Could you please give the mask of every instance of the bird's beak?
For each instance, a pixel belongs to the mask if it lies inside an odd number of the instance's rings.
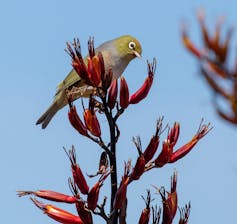
[[[134,55],[139,58],[143,58],[142,57],[137,51],[133,51]]]

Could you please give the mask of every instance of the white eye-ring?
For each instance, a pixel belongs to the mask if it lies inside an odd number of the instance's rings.
[[[128,47],[132,50],[134,50],[136,46],[137,45],[133,42],[129,42],[129,43]]]

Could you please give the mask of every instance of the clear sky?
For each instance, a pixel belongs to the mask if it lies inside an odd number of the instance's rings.
[[[207,122],[211,122],[214,128],[195,148],[190,154],[176,163],[144,175],[140,182],[131,185],[128,192],[129,198],[128,223],[138,223],[138,214],[145,205],[140,196],[152,185],[170,187],[170,178],[175,168],[178,172],[178,194],[180,207],[190,200],[192,206],[190,220],[191,224],[208,223],[232,223],[236,220],[237,154],[236,140],[237,128],[228,124],[217,117],[211,104],[211,95],[204,82],[197,74],[196,63],[182,46],[180,38],[180,21],[186,17],[193,39],[200,41],[195,14],[200,5],[205,9],[208,15],[209,24],[213,24],[219,15],[227,15],[227,24],[232,25],[237,22],[236,13],[237,4],[235,0],[223,1],[200,1],[196,0],[162,1],[153,0],[149,1],[81,1],[77,0],[59,1],[45,1],[9,0],[0,3],[0,81],[1,111],[0,121],[1,147],[0,165],[1,181],[1,201],[0,205],[1,223],[56,223],[40,211],[26,198],[17,198],[16,190],[50,189],[68,193],[67,179],[70,175],[69,161],[61,147],[69,148],[73,143],[77,149],[78,161],[84,171],[92,174],[96,169],[101,150],[94,144],[89,142],[74,131],[67,120],[67,108],[60,111],[45,131],[34,125],[36,120],[52,101],[56,85],[62,80],[70,69],[70,58],[64,51],[66,41],[70,41],[79,36],[85,55],[89,36],[94,36],[96,45],[123,34],[131,34],[139,39],[143,47],[143,60],[133,60],[124,74],[132,91],[136,90],[142,83],[146,75],[146,59],[158,58],[157,72],[152,89],[148,98],[138,105],[130,107],[119,121],[121,136],[118,151],[120,177],[123,170],[123,161],[129,158],[136,159],[136,151],[130,139],[140,134],[144,147],[153,133],[156,120],[159,116],[165,115],[164,123],[172,124],[176,121],[181,122],[181,134],[178,147],[189,140],[196,131],[202,117]],[[105,184],[102,195],[106,195],[109,187]],[[75,213],[73,206],[62,206]],[[154,194],[155,202],[160,203],[160,197]],[[92,179],[90,185],[97,180]],[[79,101],[76,105],[81,106]]]

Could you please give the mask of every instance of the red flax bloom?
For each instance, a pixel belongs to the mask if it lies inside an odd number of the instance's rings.
[[[118,88],[117,79],[114,79],[111,84],[110,89],[109,87],[108,98],[108,105],[111,110],[114,108],[117,98]]]
[[[82,194],[88,194],[89,188],[86,181],[84,176],[81,170],[79,165],[76,162],[76,158],[75,149],[73,145],[72,148],[68,153],[65,149],[66,155],[67,153],[69,160],[70,158],[72,172],[73,176],[73,178],[75,182]]]
[[[155,58],[154,58],[152,63],[147,62],[148,66],[148,76],[141,87],[135,93],[131,95],[129,102],[131,104],[136,104],[138,103],[145,98],[148,94],[152,85],[155,72],[156,68],[156,62]]]
[[[45,215],[46,214],[51,218],[61,223],[66,224],[83,224],[83,223],[80,217],[72,214],[55,206],[47,204],[45,204],[33,198],[31,198],[31,199],[35,205],[39,208],[44,211]]]
[[[71,104],[70,103],[70,108],[68,113],[68,117],[71,124],[81,135],[88,136],[87,128],[86,127],[81,120],[76,110],[76,107]]]
[[[109,176],[110,172],[108,172],[103,174],[102,174],[98,182],[96,182],[96,183],[90,190],[88,194],[87,201],[87,205],[90,210],[94,211],[97,205],[100,189],[102,186],[106,178]]]
[[[74,39],[74,42],[72,43],[73,49],[70,44],[70,43],[67,42],[67,47],[66,52],[71,56],[72,60],[72,66],[79,76],[89,85],[91,85],[91,82],[88,75],[87,69],[81,54],[81,48],[79,39]]]
[[[129,103],[129,89],[126,81],[124,77],[122,76],[120,80],[120,107],[124,109],[128,107]]]
[[[190,141],[178,149],[173,153],[172,154],[170,158],[169,163],[171,163],[175,162],[183,157],[187,154],[188,154],[201,138],[202,138],[213,128],[210,128],[210,123],[206,125],[201,122],[199,128],[197,132]]]
[[[144,200],[146,204],[146,208],[143,209],[141,215],[140,214],[139,224],[147,224],[149,223],[150,215],[150,210],[151,194],[149,190],[147,192],[147,196],[146,200],[144,197],[142,197]]]
[[[120,185],[116,193],[114,201],[114,209],[119,210],[117,209],[121,209],[125,200],[126,200],[127,188],[129,181],[129,175],[131,167],[131,161],[127,161],[129,162],[125,163],[124,174],[120,183]]]
[[[78,200],[77,197],[67,195],[57,192],[49,190],[39,190],[37,191],[18,191],[18,195],[19,197],[32,194],[38,197],[53,201],[59,202],[70,203],[74,203]]]
[[[159,119],[157,122],[156,130],[155,135],[151,138],[149,143],[147,147],[143,153],[146,163],[147,163],[152,159],[156,152],[158,148],[160,140],[160,134],[162,130],[161,131],[162,127],[162,119]]]
[[[182,158],[187,154],[188,154],[201,138],[202,138],[211,130],[210,125],[211,124],[202,124],[202,121],[201,123],[198,130],[196,135],[194,135],[192,139],[187,143],[178,149],[174,152],[174,147],[178,139],[179,135],[179,131],[180,127],[178,123],[175,123],[173,127],[169,132],[167,138],[163,143],[162,151],[161,152],[155,160],[154,162],[156,167],[161,167],[168,163],[172,163]]]
[[[170,192],[166,192],[163,186],[159,191],[160,194],[162,199],[163,209],[163,219],[162,223],[168,224],[172,224],[172,221],[176,213],[177,209],[177,204],[178,202],[176,189],[177,183],[177,172],[174,172],[173,176],[171,178],[171,190]]]
[[[88,46],[89,56],[91,57],[87,57],[87,60],[85,64],[84,59],[83,60],[81,53],[80,43],[78,39],[74,39],[73,45],[73,49],[69,43],[67,43],[67,53],[71,56],[72,60],[72,65],[75,70],[80,77],[81,78],[89,85],[94,87],[98,87],[101,83],[101,80],[104,75],[105,70],[104,69],[104,63],[103,58],[101,54],[95,55],[94,45],[94,41],[91,37],[88,42]]]
[[[138,157],[135,165],[130,176],[131,177],[131,181],[134,180],[138,180],[143,173],[144,173],[146,162],[144,156],[142,152],[141,140],[140,137],[136,137],[138,138],[133,138],[133,141],[138,151],[139,155],[139,157]]]
[[[95,108],[94,110],[95,104],[94,100],[91,96],[89,103],[89,109],[85,109],[84,112],[84,120],[87,128],[94,136],[99,137],[101,136],[101,131],[99,122],[97,118]]]

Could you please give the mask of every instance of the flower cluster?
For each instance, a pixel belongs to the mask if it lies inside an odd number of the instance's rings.
[[[68,195],[50,190],[26,191],[18,191],[18,196],[33,195],[31,199],[34,204],[43,211],[46,215],[60,223],[69,224],[93,224],[93,215],[98,215],[108,224],[126,223],[127,209],[127,205],[129,197],[127,189],[134,181],[140,180],[143,174],[153,169],[158,169],[170,163],[174,163],[188,154],[193,148],[210,130],[210,124],[205,124],[201,123],[197,132],[186,144],[176,149],[176,144],[179,139],[180,125],[176,121],[170,129],[167,125],[163,128],[163,118],[158,119],[155,130],[144,150],[143,151],[140,137],[133,138],[134,143],[139,155],[136,160],[128,160],[124,166],[124,173],[120,181],[118,181],[117,172],[116,144],[119,140],[120,132],[117,122],[118,118],[122,115],[131,104],[137,104],[147,97],[153,82],[156,66],[155,58],[152,63],[147,63],[148,73],[144,82],[140,88],[130,96],[128,85],[124,77],[117,79],[113,79],[113,71],[109,69],[106,73],[102,54],[95,51],[92,38],[88,43],[89,56],[86,61],[81,57],[80,44],[78,40],[74,40],[73,45],[67,44],[67,51],[72,59],[72,66],[88,87],[93,89],[89,97],[89,103],[87,108],[82,104],[84,111],[82,120],[77,112],[76,108],[73,104],[74,94],[81,90],[76,87],[68,91],[69,110],[68,115],[69,120],[74,129],[82,136],[86,137],[99,145],[102,150],[100,158],[98,170],[95,174],[85,176],[77,161],[74,146],[71,150],[65,151],[70,161],[72,175],[69,179],[69,185],[72,195]],[[150,191],[148,191],[146,199],[144,198],[146,205],[138,219],[138,224],[148,224],[151,220],[153,224],[159,224],[160,220],[165,224],[171,224],[178,208],[178,198],[176,189],[177,181],[177,173],[175,172],[171,180],[171,188],[170,192],[166,191],[164,187],[157,189],[162,199],[162,209],[151,205],[152,200]],[[110,210],[106,211],[107,196],[100,204],[100,190],[109,175],[111,183]],[[37,197],[56,202],[74,204],[76,208],[77,214],[73,214],[53,205],[44,203],[38,200]],[[100,120],[97,115],[99,113],[104,115],[108,124],[110,136],[109,140],[105,141],[104,136],[105,132],[101,129]],[[187,207],[180,209],[180,224],[187,224],[190,211],[190,205],[185,206]],[[158,150],[161,134],[168,129],[166,138],[162,143],[160,153]],[[95,177],[99,178],[93,186],[89,186],[87,179]],[[161,217],[161,211],[163,211],[162,220]],[[152,212],[152,221],[150,218]]]
[[[201,31],[203,45],[202,49],[195,46],[188,36],[187,31],[185,27],[183,27],[182,32],[182,37],[183,43],[187,50],[193,54],[199,63],[200,73],[204,78],[209,86],[212,90],[214,94],[214,103],[215,109],[219,116],[225,120],[233,124],[237,124],[237,73],[236,58],[234,66],[230,68],[229,62],[230,56],[230,42],[233,32],[233,28],[228,29],[224,39],[221,41],[221,32],[223,23],[223,19],[218,20],[215,30],[213,35],[208,29],[205,23],[205,19],[204,12],[200,10],[198,14],[198,20]],[[230,111],[224,111],[220,105],[223,105],[223,101],[227,106]]]

